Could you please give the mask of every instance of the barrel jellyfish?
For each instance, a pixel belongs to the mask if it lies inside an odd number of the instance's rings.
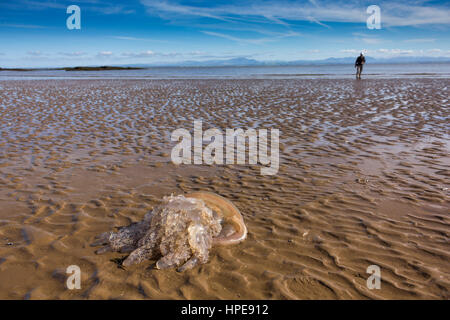
[[[140,263],[146,260],[158,259],[156,263],[156,268],[163,269],[174,267],[178,267],[178,272],[190,269],[197,265],[207,263],[209,256],[209,251],[213,245],[227,245],[239,243],[247,237],[247,230],[242,216],[237,208],[228,200],[216,194],[207,192],[196,192],[183,195],[163,197],[162,203],[146,214],[142,221],[121,228],[116,232],[106,232],[98,236],[92,246],[104,246],[95,252],[99,254],[112,251],[131,254],[122,262],[123,267]]]

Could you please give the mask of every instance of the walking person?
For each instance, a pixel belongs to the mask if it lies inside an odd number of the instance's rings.
[[[355,62],[356,74],[356,79],[361,79],[361,75],[363,68],[364,63],[365,65],[365,58],[362,52],[360,55],[361,56],[358,56]]]

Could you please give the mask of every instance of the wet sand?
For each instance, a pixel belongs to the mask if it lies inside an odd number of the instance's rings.
[[[74,80],[0,81],[0,298],[8,299],[311,299],[450,299],[450,277],[450,155],[448,79],[380,79],[376,80]],[[172,270],[154,270],[151,261],[125,269],[118,264],[125,254],[115,253],[97,256],[89,245],[97,234],[140,220],[164,195],[200,191],[215,192],[231,200],[242,212],[249,231],[247,240],[237,246],[212,248],[209,263],[183,273]],[[260,166],[226,165],[173,165],[170,159],[170,133],[177,128],[192,130],[194,119],[202,119],[204,128],[275,128],[280,130],[280,170],[276,176],[260,176]],[[67,290],[65,269],[70,265],[78,265],[82,270],[81,290]],[[382,281],[380,291],[366,288],[367,266],[380,265]]]

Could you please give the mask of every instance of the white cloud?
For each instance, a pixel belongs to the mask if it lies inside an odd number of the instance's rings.
[[[29,51],[28,50],[27,55],[34,56],[42,56],[43,54],[41,51],[37,50],[35,51]]]
[[[241,43],[254,44],[260,44],[272,41],[271,39],[267,38],[252,39],[242,38],[237,37],[221,33],[208,31],[201,31],[205,34],[212,36],[218,37],[237,42]]]
[[[417,39],[411,39],[403,40],[403,42],[408,43],[423,43],[434,42],[437,40],[433,38],[419,38]]]
[[[210,7],[183,5],[169,0],[141,0],[141,3],[147,7],[147,12],[168,18],[179,16],[206,17],[222,20],[227,20],[241,16],[259,18],[263,17],[275,23],[286,25],[286,20],[298,21],[331,22],[358,22],[365,23],[367,18],[366,7],[358,0],[348,1],[343,0],[323,3],[315,0],[309,3],[301,3],[293,1],[285,1],[281,3],[275,0],[271,1],[249,0],[240,2],[240,4],[226,4]],[[428,24],[450,24],[450,9],[445,6],[431,6],[423,5],[418,2],[410,4],[388,1],[378,1],[381,9],[381,20],[382,26],[412,26]]]
[[[138,52],[140,53],[129,52],[125,52],[121,54],[124,58],[125,57],[142,58],[155,56],[155,52],[154,52],[150,50],[146,50],[148,51]]]
[[[363,49],[361,50],[353,49],[346,49],[340,50],[341,53],[354,55],[358,54],[362,52],[366,55],[368,55],[379,58],[385,58],[403,56],[433,56],[440,55],[445,52],[440,49],[421,50],[405,49],[393,48],[391,49],[382,48],[373,50],[369,49],[367,50]]]
[[[21,24],[0,24],[0,27],[20,28],[31,29],[42,29],[47,28],[49,27],[39,25],[35,25]]]
[[[378,38],[361,38],[360,40],[364,42],[364,43],[371,44],[378,44],[383,42],[383,40]]]
[[[111,38],[117,39],[120,40],[137,41],[155,42],[169,42],[167,41],[156,39],[146,38],[142,38],[127,36],[112,36]]]
[[[423,54],[423,51],[419,50],[403,49],[393,48],[395,49],[391,49],[379,48],[381,49],[373,50],[368,50],[369,54],[381,54],[385,56],[389,56],[408,55],[416,55]]]
[[[415,51],[413,50],[397,49],[391,49],[390,52],[391,54],[400,55],[410,55],[415,53]]]
[[[361,41],[368,44],[379,44],[386,41],[380,38],[374,36],[370,34],[364,33],[353,33],[354,36],[356,41]]]
[[[197,56],[207,55],[209,53],[202,51],[198,51],[198,50],[196,51],[192,51],[188,53],[188,55]]]
[[[131,9],[124,9],[124,7],[122,6],[108,6],[104,7],[91,7],[88,9],[102,13],[106,15],[121,14],[130,14],[135,13],[135,11]]]
[[[25,3],[27,7],[30,7],[34,9],[38,9],[40,10],[48,8],[55,9],[66,9],[67,7],[68,6],[60,3],[56,3],[55,1],[37,1],[27,0],[23,2]]]
[[[361,50],[351,49],[344,49],[339,51],[342,53],[358,54],[362,51]]]
[[[447,56],[450,51],[446,53],[444,50],[437,48],[425,50],[421,49],[405,49],[393,48],[391,49],[382,48],[374,50],[367,50],[367,54],[377,57],[385,57],[408,56]],[[354,50],[341,50],[341,52],[354,53]]]
[[[102,57],[110,57],[114,54],[110,51],[100,51],[97,55],[97,56]]]
[[[76,51],[78,52],[60,52],[59,54],[63,56],[72,57],[79,57],[87,55],[85,54],[87,53],[80,51]]]
[[[202,31],[203,33],[208,35],[213,36],[224,38],[228,40],[234,41],[239,43],[250,44],[261,44],[269,42],[273,42],[284,38],[291,37],[299,36],[300,34],[296,32],[290,31],[285,33],[281,33],[277,35],[272,37],[254,38],[255,39],[237,37],[226,34],[216,32],[208,31]]]
[[[324,27],[331,29],[331,27],[321,22],[315,18],[311,16],[306,18],[311,22],[315,23]]]

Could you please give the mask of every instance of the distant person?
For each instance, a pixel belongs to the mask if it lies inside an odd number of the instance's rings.
[[[356,79],[361,79],[361,75],[363,68],[364,63],[365,65],[365,58],[362,52],[360,55],[361,56],[358,56],[355,62],[355,68],[357,68],[356,73]]]

